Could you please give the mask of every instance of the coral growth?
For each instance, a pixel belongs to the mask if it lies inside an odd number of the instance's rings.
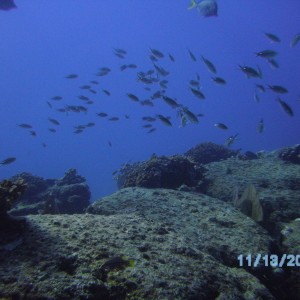
[[[300,164],[300,144],[298,144],[293,147],[285,148],[280,151],[278,157],[285,161],[287,161],[296,164]]]
[[[13,218],[7,214],[7,211],[11,209],[12,206],[20,196],[24,193],[26,189],[26,185],[23,179],[19,179],[15,181],[7,180],[5,180],[0,183],[0,229],[4,229],[7,230],[11,229],[8,227],[16,227],[18,226],[14,226],[18,224],[18,220]]]
[[[159,157],[154,155],[147,161],[125,165],[119,172],[118,176],[116,177],[120,188],[137,186],[151,188],[169,188],[174,189],[179,187],[182,185],[195,186],[202,177],[203,176],[204,168],[195,164],[185,157],[179,155],[168,157],[163,156]]]
[[[186,152],[185,155],[186,156],[190,158],[195,162],[197,163],[206,164],[211,162],[215,162],[235,156],[238,154],[238,151],[231,150],[221,145],[219,145],[209,142],[205,142],[207,143],[202,143],[197,145]]]

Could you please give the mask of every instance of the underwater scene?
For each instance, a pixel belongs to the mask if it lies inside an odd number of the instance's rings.
[[[82,1],[0,0],[0,99],[1,103],[0,200],[0,299],[219,299],[300,299],[300,32],[300,1],[222,0]]]

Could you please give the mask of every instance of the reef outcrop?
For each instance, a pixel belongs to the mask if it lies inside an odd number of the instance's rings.
[[[83,213],[86,208],[90,203],[90,191],[88,186],[84,177],[78,175],[76,169],[69,169],[61,179],[45,179],[41,177],[35,176],[29,173],[22,173],[13,177],[13,179],[17,177],[22,179],[27,184],[27,190],[22,196],[10,212],[13,215],[18,216],[32,214],[64,214]]]

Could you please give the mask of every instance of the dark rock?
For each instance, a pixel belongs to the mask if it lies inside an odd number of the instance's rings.
[[[10,212],[13,215],[18,216],[32,214],[57,214],[62,213],[66,214],[83,213],[86,208],[90,203],[89,201],[90,197],[90,191],[88,186],[85,182],[85,178],[77,174],[76,169],[70,169],[62,179],[54,180],[56,179],[46,179],[26,173],[22,173],[13,177],[13,179],[20,178],[26,183],[28,188]]]
[[[206,164],[211,162],[215,162],[226,159],[230,157],[235,156],[240,152],[232,150],[231,150],[221,145],[218,145],[214,143],[208,142],[204,143],[201,143],[187,151],[184,155],[190,158],[195,162],[199,164]]]
[[[278,157],[283,160],[286,161],[296,164],[300,164],[300,144],[298,144],[293,147],[285,148],[280,151],[279,152]]]
[[[132,165],[128,164],[119,171],[118,180],[120,188],[127,187],[133,187],[135,186],[151,188],[165,188],[176,189],[183,185],[190,186],[195,186],[202,177],[205,170],[203,167],[192,162],[188,158],[177,155],[176,156],[166,157],[164,156],[160,157],[152,156],[148,161],[136,163]]]

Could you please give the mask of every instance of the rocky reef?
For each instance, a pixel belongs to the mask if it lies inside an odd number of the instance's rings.
[[[293,147],[288,147],[283,149],[279,151],[278,156],[279,158],[283,160],[291,163],[300,164],[300,144],[298,144]]]
[[[212,156],[199,163],[189,156],[179,155],[167,157],[152,156],[148,161],[124,165],[117,176],[122,187],[118,192],[98,200],[88,206],[85,214],[58,214],[62,208],[58,200],[61,194],[67,199],[77,196],[78,185],[84,185],[84,180],[72,169],[60,180],[27,177],[28,197],[23,199],[29,206],[38,204],[43,197],[43,211],[48,214],[27,216],[22,234],[9,239],[2,237],[0,241],[0,298],[9,299],[176,299],[240,299],[277,300],[300,299],[300,285],[299,266],[295,264],[279,266],[269,264],[262,258],[254,265],[257,255],[264,257],[277,256],[279,261],[286,254],[299,256],[300,226],[300,164],[281,159],[282,148],[277,151],[238,154],[211,161]],[[251,253],[252,264],[245,257]]]
[[[187,158],[179,155],[167,157],[165,156],[158,157],[154,155],[149,160],[133,164],[128,164],[119,170],[119,174],[117,176],[118,184],[120,188],[131,187],[138,186],[136,187],[159,188],[165,188],[176,189],[183,185],[190,186],[196,186],[201,179],[205,170],[202,166],[192,162]]]
[[[17,200],[23,195],[26,190],[27,186],[23,179],[19,178],[14,181],[10,180],[5,180],[0,183],[0,231],[6,230],[4,231],[10,233],[13,231],[19,231],[20,227],[22,227],[23,221],[22,219],[14,218],[7,213],[12,207]]]
[[[90,191],[88,186],[85,182],[85,178],[77,174],[76,169],[69,169],[61,179],[46,179],[26,173],[22,173],[15,176],[11,179],[20,178],[26,183],[27,187],[26,191],[14,206],[10,212],[13,215],[18,216],[32,214],[64,214],[83,213],[84,211],[90,203]]]
[[[193,161],[199,164],[206,164],[211,162],[215,162],[223,160],[239,154],[239,151],[232,150],[226,147],[210,142],[206,142],[197,145],[186,152],[184,155],[188,157]]]

